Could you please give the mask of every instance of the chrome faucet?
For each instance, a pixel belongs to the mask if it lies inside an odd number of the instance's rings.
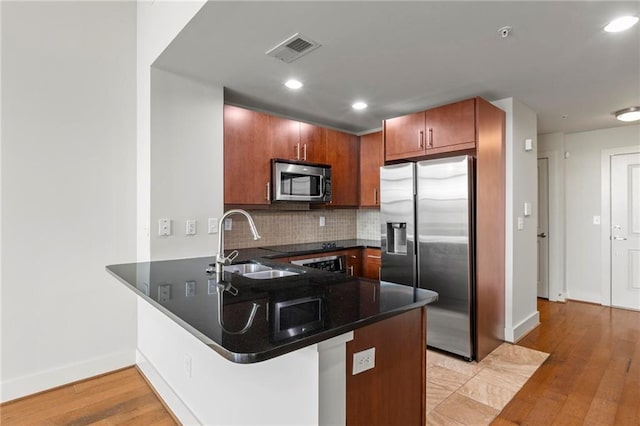
[[[223,223],[226,218],[234,214],[242,214],[247,218],[251,232],[252,232],[254,241],[262,237],[259,235],[252,217],[245,210],[237,209],[232,209],[223,214],[219,221],[218,238],[219,236],[218,245],[218,252],[216,255],[216,282],[219,283],[223,282],[224,265],[233,261],[238,255],[238,251],[236,250],[232,251],[226,258],[224,255],[224,246]]]

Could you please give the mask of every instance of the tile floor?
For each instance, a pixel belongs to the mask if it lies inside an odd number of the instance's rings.
[[[506,343],[504,343],[480,362],[468,362],[433,351],[427,350],[427,402],[426,406],[427,416],[427,425],[489,425],[493,420],[550,354]]]

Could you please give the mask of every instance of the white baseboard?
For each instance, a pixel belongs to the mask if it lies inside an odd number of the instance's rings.
[[[64,385],[119,369],[134,365],[136,361],[134,350],[114,353],[84,361],[77,363],[65,365],[60,367],[8,380],[3,380],[0,384],[0,402],[5,402]]]
[[[540,324],[539,313],[538,311],[535,311],[522,321],[513,327],[514,328],[505,327],[505,339],[507,342],[514,343],[518,341],[522,337],[532,330]]]
[[[172,412],[182,425],[200,425],[202,424],[194,414],[180,398],[170,385],[166,382],[160,374],[144,355],[138,350],[136,350],[136,363],[139,369],[145,377]]]

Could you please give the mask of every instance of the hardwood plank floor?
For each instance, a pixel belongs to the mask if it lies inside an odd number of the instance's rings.
[[[542,324],[517,344],[551,354],[546,362],[539,368],[494,421],[492,425],[640,425],[640,312],[629,311],[570,301],[564,304],[538,300]],[[176,425],[175,421],[137,370],[133,367],[0,405],[0,424],[4,426],[19,425]]]
[[[176,422],[135,367],[129,368],[64,386],[48,391],[0,405],[0,424],[4,426],[21,425],[75,425],[175,425]]]
[[[493,425],[640,425],[640,312],[630,311],[571,301],[564,304],[538,300],[541,325],[520,341],[519,345],[549,353],[549,357],[494,421]]]

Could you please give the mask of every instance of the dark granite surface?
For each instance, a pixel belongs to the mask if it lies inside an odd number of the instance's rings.
[[[327,272],[280,263],[253,255],[264,254],[260,249],[240,250],[239,259],[254,258],[261,263],[282,268],[298,269],[299,275],[268,280],[254,280],[234,274],[225,273],[225,285],[231,284],[237,291],[237,296],[224,291],[222,315],[224,330],[217,319],[219,294],[216,290],[215,277],[204,272],[214,258],[210,257],[113,265],[106,269],[134,291],[227,359],[239,363],[252,363],[272,358],[430,303],[437,299],[437,293],[395,284],[352,277],[344,274]],[[309,295],[323,299],[322,327],[294,337],[283,339],[274,337],[273,322],[269,312],[278,302],[300,299]],[[244,334],[233,334],[245,325],[254,303],[259,305],[253,324]],[[191,296],[186,289],[190,287],[196,289]]]
[[[265,257],[286,256],[292,256],[313,253],[327,252],[345,249],[358,248],[380,248],[380,240],[353,239],[342,240],[318,242],[269,246],[262,247],[260,248],[269,252],[274,252],[274,255],[267,254]]]

